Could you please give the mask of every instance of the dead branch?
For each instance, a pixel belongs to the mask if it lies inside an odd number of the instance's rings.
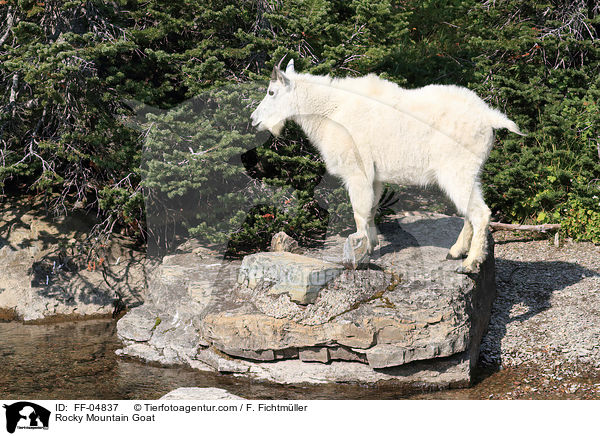
[[[3,36],[1,37],[0,38],[0,46],[2,46],[8,37],[12,29],[14,20],[14,17],[12,13],[11,8],[9,8],[7,14],[7,29]]]
[[[9,105],[14,105],[17,97],[17,93],[19,80],[19,74],[17,71],[13,76],[11,90],[9,100]]]
[[[550,224],[530,225],[512,224],[495,222],[491,222],[490,227],[493,231],[500,230],[508,230],[531,231],[545,233],[545,232],[555,230],[559,230],[561,226],[560,224]]]

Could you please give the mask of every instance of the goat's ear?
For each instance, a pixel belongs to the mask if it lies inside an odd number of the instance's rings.
[[[271,77],[271,80],[280,82],[286,86],[289,86],[291,82],[290,81],[289,77],[282,71],[277,67],[274,67]]]
[[[294,73],[295,72],[294,65],[294,61],[292,58],[288,63],[286,69],[286,74]]]

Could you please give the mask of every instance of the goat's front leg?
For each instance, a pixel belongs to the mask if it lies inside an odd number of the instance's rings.
[[[373,197],[372,206],[370,212],[368,226],[368,235],[372,250],[377,247],[379,243],[377,228],[375,223],[375,219],[378,209],[379,203],[383,190],[383,183],[379,181],[373,181]]]
[[[374,200],[373,184],[363,177],[354,177],[345,180],[353,209],[357,231],[349,236],[344,246],[343,262],[345,266],[354,269],[367,263],[374,247],[372,239],[369,236],[370,230],[371,212]]]

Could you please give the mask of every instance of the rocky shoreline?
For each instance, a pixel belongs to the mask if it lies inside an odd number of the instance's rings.
[[[480,358],[483,364],[499,367],[514,367],[522,365],[556,366],[574,364],[600,368],[600,246],[585,242],[562,241],[559,248],[545,239],[532,240],[530,235],[502,231],[495,233],[496,245],[496,263],[498,296],[494,304],[488,332],[482,342]]]

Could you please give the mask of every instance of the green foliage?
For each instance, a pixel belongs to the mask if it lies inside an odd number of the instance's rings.
[[[562,226],[561,229],[564,234],[577,240],[588,240],[600,245],[600,202],[597,195],[590,198],[580,197],[574,195],[570,195],[565,205],[563,217],[561,222]]]
[[[180,0],[58,1],[10,0],[0,6],[0,169],[0,179],[6,188],[26,189],[45,197],[55,214],[82,207],[104,218],[96,233],[106,235],[120,227],[142,234],[147,226],[164,245],[175,230],[215,243],[229,243],[233,250],[264,247],[273,233],[282,229],[308,244],[320,238],[327,229],[338,231],[351,223],[351,212],[344,189],[324,176],[322,160],[298,130],[290,124],[281,139],[258,137],[248,127],[248,115],[260,99],[272,68],[284,55],[295,60],[297,70],[336,76],[363,75],[372,71],[409,88],[435,83],[451,83],[470,87],[494,106],[506,112],[529,135],[524,138],[501,131],[482,175],[486,199],[498,218],[515,222],[561,222],[568,236],[597,241],[600,164],[600,43],[600,12],[594,0],[505,0],[487,3],[473,0],[255,0]],[[252,193],[252,203],[232,187],[259,186],[264,190]],[[135,110],[141,111],[137,128],[129,121]]]
[[[239,228],[242,222],[247,193],[243,191],[249,181],[239,158],[246,149],[246,143],[254,143],[255,133],[247,131],[247,122],[242,122],[243,115],[238,114],[243,101],[251,97],[252,90],[230,85],[212,92],[206,92],[166,112],[148,113],[143,121],[149,129],[144,147],[144,161],[142,167],[143,184],[147,200],[147,216],[149,228],[163,239],[163,245],[172,242],[161,235],[183,229],[212,243],[222,243],[227,241],[232,230]]]
[[[338,75],[355,74],[377,70],[395,46],[392,42],[404,33],[406,12],[387,1],[358,1],[350,2],[317,0],[313,1],[287,1],[280,4],[241,2],[236,6],[194,3],[194,16],[204,18],[210,25],[198,29],[200,41],[176,55],[153,51],[157,58],[169,59],[168,66],[180,65],[185,96],[194,96],[192,105],[185,103],[147,121],[155,125],[146,140],[144,186],[148,195],[147,225],[168,245],[168,239],[183,232],[216,244],[228,243],[228,253],[266,248],[274,232],[284,230],[306,244],[321,240],[327,231],[351,222],[346,194],[339,184],[327,190],[321,182],[325,169],[320,157],[297,128],[289,124],[282,138],[257,139],[253,133],[247,132],[250,113],[264,95],[265,89],[256,89],[268,81],[273,66],[284,55],[297,60],[299,70]],[[241,187],[262,185],[261,190],[251,192]],[[201,160],[195,154],[206,151]],[[186,138],[187,144],[173,138]]]
[[[597,104],[600,96],[600,48],[598,42],[600,14],[585,1],[565,2],[556,0],[543,3],[531,1],[501,1],[493,8],[481,4],[469,13],[472,24],[467,29],[471,36],[472,49],[480,52],[474,59],[474,80],[470,86],[490,99],[493,105],[505,110],[528,134],[526,139],[501,133],[499,142],[492,152],[483,176],[485,195],[492,208],[501,218],[516,222],[535,220],[539,222],[563,222],[568,228],[567,233],[577,238],[589,238],[598,230],[596,221],[588,220],[575,227],[571,210],[595,211],[598,205],[589,205],[588,198],[599,193],[596,182],[600,174],[600,112]]]
[[[0,145],[2,149],[2,165],[0,169],[0,183],[7,188],[25,185],[28,190],[44,197],[52,212],[60,215],[81,207],[100,210],[109,220],[97,229],[114,229],[115,220],[139,232],[143,222],[140,197],[138,192],[140,151],[136,132],[122,124],[120,117],[128,112],[115,89],[103,82],[98,73],[100,61],[98,55],[100,48],[112,44],[117,39],[118,29],[111,23],[117,19],[117,11],[101,2],[21,2],[11,2],[1,10],[7,20],[6,37],[0,49],[0,81],[5,92],[0,96]]]

